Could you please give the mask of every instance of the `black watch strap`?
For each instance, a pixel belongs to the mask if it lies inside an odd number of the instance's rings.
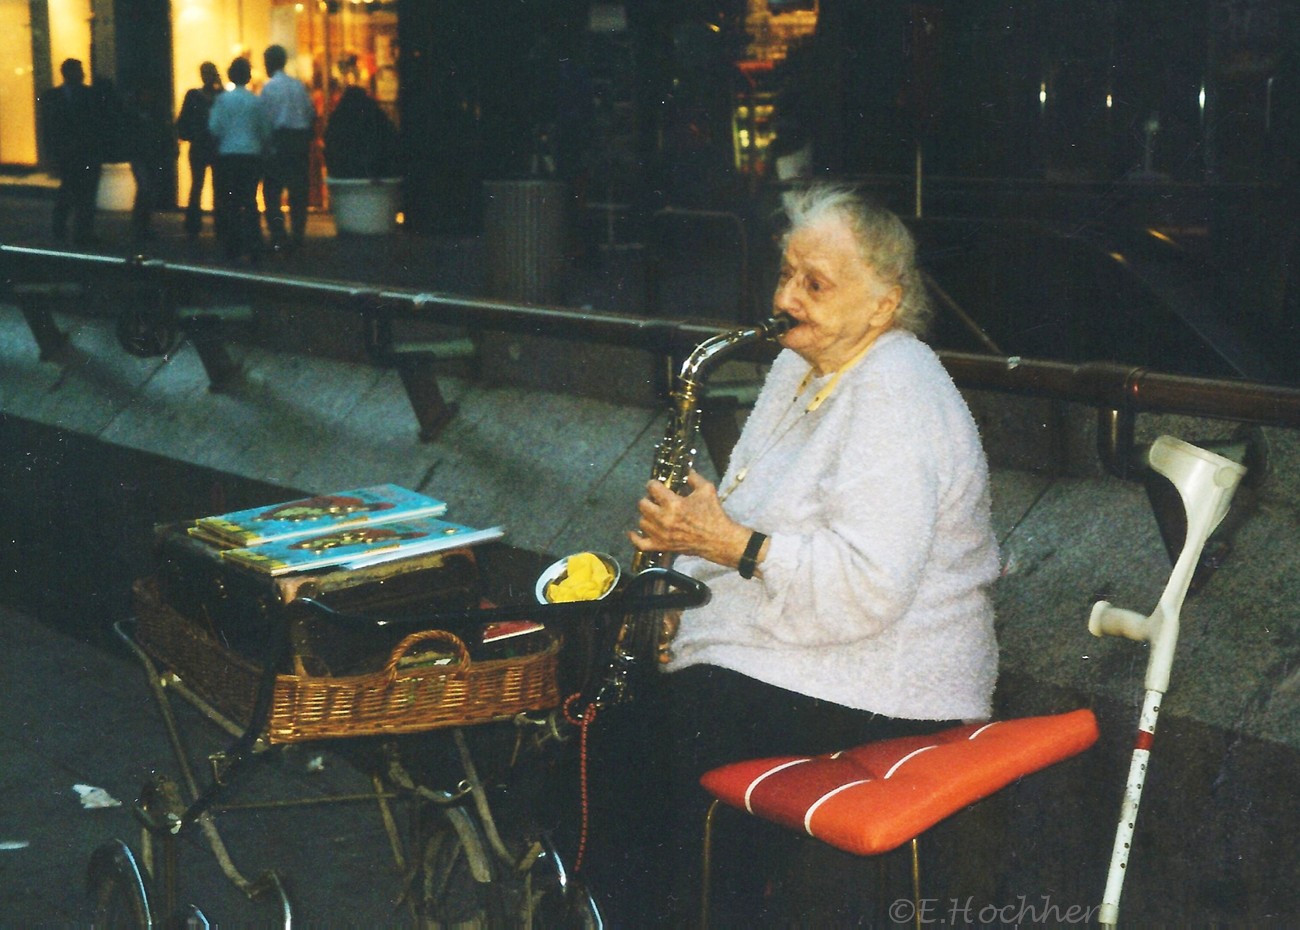
[[[751,536],[738,565],[738,572],[743,579],[751,579],[756,571],[758,557],[764,543],[768,537],[764,534],[756,531]]]

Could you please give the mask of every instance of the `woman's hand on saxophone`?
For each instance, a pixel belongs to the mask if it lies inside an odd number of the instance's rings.
[[[693,469],[687,477],[687,494],[677,494],[667,488],[664,483],[656,479],[648,482],[646,496],[637,503],[640,516],[638,531],[628,533],[633,546],[639,550],[650,552],[666,552],[694,555],[727,567],[737,567],[748,543],[752,531],[728,517],[721,505],[716,486]]]

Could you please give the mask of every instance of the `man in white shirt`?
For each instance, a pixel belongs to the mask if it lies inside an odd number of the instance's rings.
[[[305,233],[307,216],[309,163],[317,115],[309,91],[303,82],[285,73],[287,53],[281,45],[271,45],[264,51],[264,65],[269,78],[260,95],[271,122],[272,137],[264,165],[263,194],[266,224],[275,249],[301,245]],[[286,237],[283,203],[287,191],[291,239]]]

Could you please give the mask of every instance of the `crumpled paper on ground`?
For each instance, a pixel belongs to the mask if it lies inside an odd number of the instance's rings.
[[[114,798],[104,789],[98,787],[82,784],[74,784],[73,789],[80,795],[82,807],[88,809],[112,808],[122,806],[122,802]]]

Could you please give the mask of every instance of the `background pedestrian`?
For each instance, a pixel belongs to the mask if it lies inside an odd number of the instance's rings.
[[[69,58],[60,65],[62,83],[42,98],[42,106],[47,146],[60,180],[52,215],[53,236],[60,244],[67,241],[69,216],[73,220],[74,244],[92,245],[97,193],[102,169],[105,127],[103,111],[97,96],[85,83],[84,69],[80,60]]]
[[[306,232],[310,154],[315,135],[316,112],[309,90],[303,82],[284,72],[288,54],[281,45],[270,45],[264,53],[264,64],[269,77],[260,94],[272,126],[272,135],[266,157],[263,195],[266,223],[273,247],[278,250],[290,245],[300,247]],[[283,204],[287,194],[291,239],[286,237]]]
[[[191,237],[197,236],[202,229],[202,195],[208,172],[214,168],[217,155],[217,141],[208,128],[208,120],[213,103],[224,90],[217,67],[211,62],[203,62],[200,66],[201,85],[186,92],[176,124],[178,138],[188,143],[188,159],[191,183],[184,224],[186,232]]]
[[[229,66],[228,76],[235,88],[216,97],[209,116],[209,129],[217,140],[218,154],[214,172],[217,203],[218,226],[226,258],[231,261],[246,256],[255,264],[260,258],[263,246],[257,209],[256,196],[265,151],[271,136],[270,121],[261,99],[246,88],[252,76],[248,59],[236,57]]]

